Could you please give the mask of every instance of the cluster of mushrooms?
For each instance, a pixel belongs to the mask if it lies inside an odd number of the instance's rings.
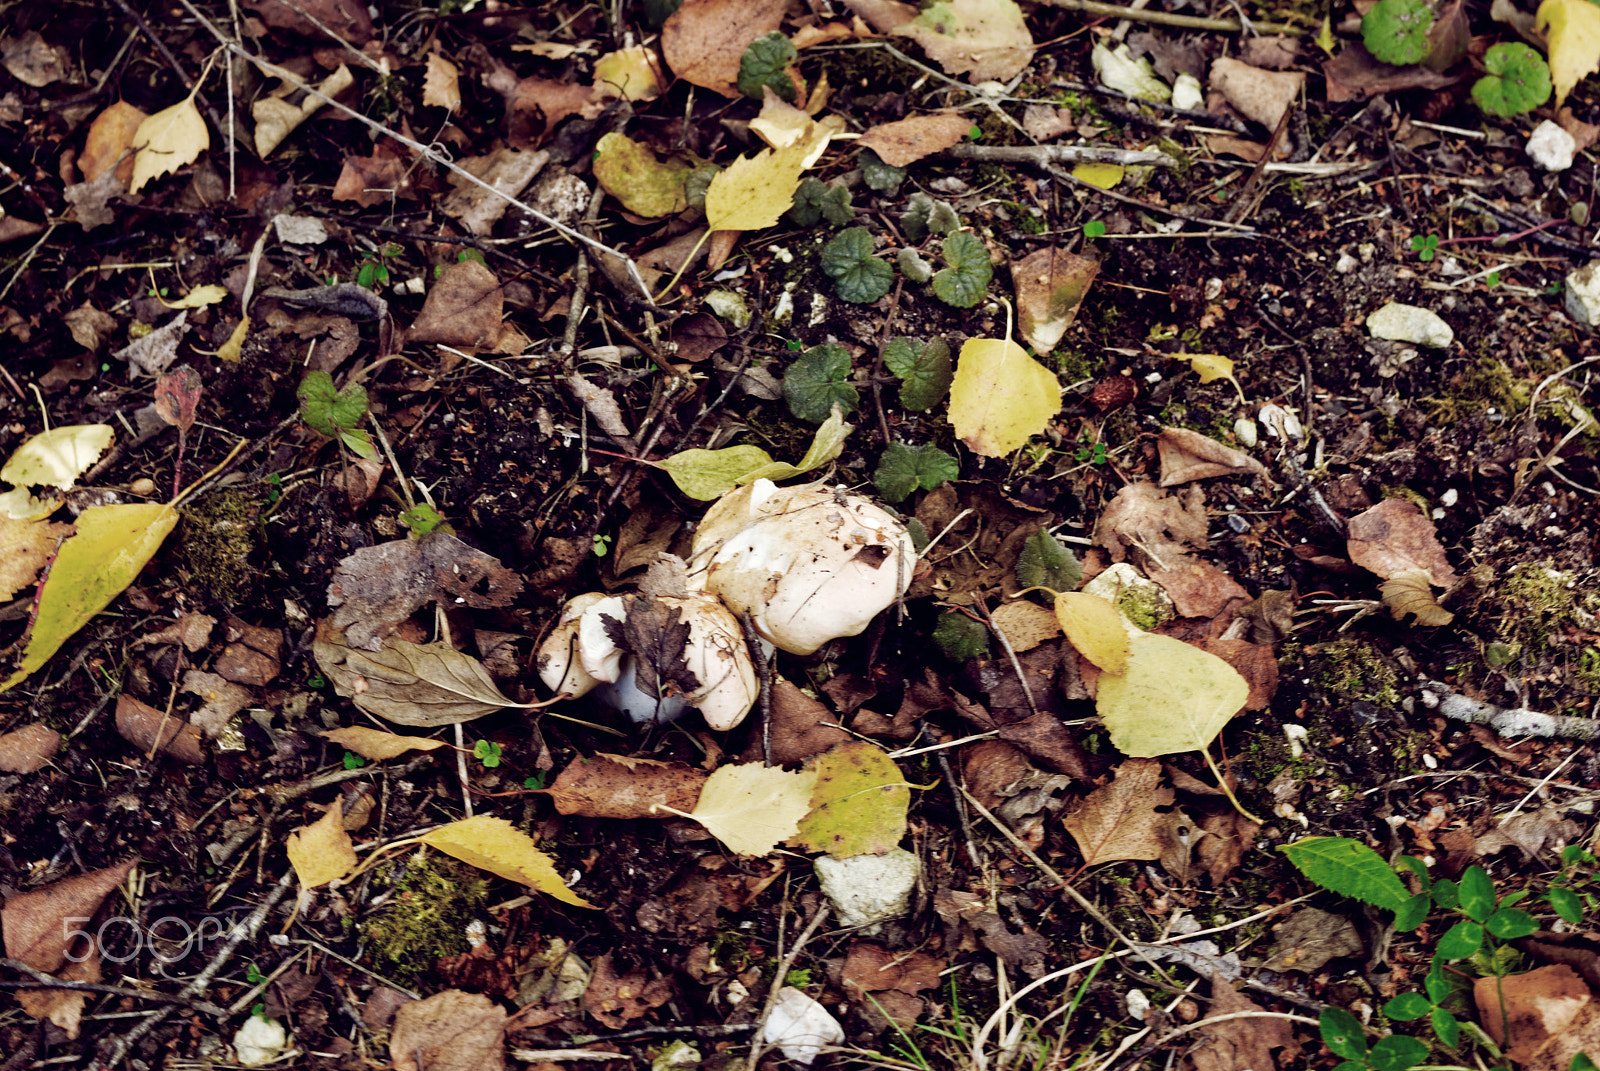
[[[783,488],[762,479],[729,492],[712,504],[697,528],[689,562],[651,570],[639,594],[586,593],[567,601],[556,627],[537,652],[540,679],[559,695],[575,698],[591,693],[639,723],[673,721],[695,707],[713,730],[732,729],[744,719],[759,698],[760,684],[740,620],[745,613],[768,656],[773,648],[807,656],[832,639],[856,635],[905,593],[917,560],[907,528],[888,512],[863,497],[815,483]]]

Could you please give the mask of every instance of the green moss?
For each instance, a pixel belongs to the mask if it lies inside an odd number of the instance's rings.
[[[1313,688],[1341,702],[1360,700],[1391,709],[1400,705],[1399,674],[1371,644],[1356,638],[1304,647],[1302,654],[1309,681]]]
[[[237,488],[198,498],[194,504],[181,510],[182,521],[176,551],[180,566],[188,573],[190,590],[205,591],[224,604],[236,603],[248,594],[256,579],[257,571],[251,560],[261,546],[262,533],[256,521],[263,497],[252,489]]]
[[[1405,486],[1384,484],[1381,488],[1381,499],[1400,499],[1414,503],[1426,516],[1432,507],[1428,499],[1419,493]]]
[[[1484,650],[1486,659],[1493,653],[1495,660],[1524,674],[1546,669],[1563,658],[1553,648],[1571,632],[1592,632],[1600,621],[1600,594],[1593,591],[1573,573],[1549,568],[1537,562],[1516,564],[1502,575],[1492,566],[1486,565],[1474,570],[1474,580],[1486,586],[1493,601],[1497,642]],[[1593,693],[1600,682],[1600,653],[1590,646],[1580,650],[1574,663],[1575,685]]]
[[[1117,600],[1116,605],[1126,618],[1137,627],[1147,632],[1163,624],[1171,618],[1171,610],[1152,591],[1135,588],[1129,588],[1122,593]]]
[[[1063,347],[1053,350],[1050,356],[1055,366],[1055,373],[1066,383],[1073,383],[1089,379],[1097,375],[1102,365],[1102,361],[1075,347]]]
[[[432,969],[438,958],[462,954],[469,950],[464,929],[488,901],[488,884],[480,870],[422,848],[408,859],[379,868],[379,876],[393,882],[393,897],[360,927],[370,954],[382,971],[405,983]]]

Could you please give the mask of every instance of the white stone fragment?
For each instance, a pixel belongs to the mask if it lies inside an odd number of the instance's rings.
[[[840,1044],[846,1038],[842,1026],[820,1003],[798,989],[786,986],[782,988],[762,1031],[763,1040],[779,1049],[786,1058],[808,1065],[828,1046]]]
[[[1233,430],[1241,445],[1246,448],[1254,447],[1259,440],[1258,427],[1254,421],[1247,417],[1241,417],[1236,420]]]
[[[915,855],[903,849],[896,848],[881,856],[864,855],[838,859],[828,856],[817,857],[815,864],[820,886],[833,904],[841,926],[876,926],[885,920],[903,915],[909,910],[911,896],[919,875],[919,861]]]
[[[1188,73],[1182,73],[1176,78],[1172,94],[1171,103],[1173,107],[1186,110],[1200,110],[1203,106],[1204,98],[1202,85],[1196,77]]]
[[[1600,325],[1600,260],[1593,260],[1586,265],[1567,274],[1565,278],[1564,297],[1566,311],[1573,320],[1586,326]]]
[[[286,1029],[280,1021],[252,1014],[234,1035],[233,1042],[237,1063],[247,1067],[259,1067],[277,1059],[288,1046],[288,1037]]]
[[[1453,331],[1447,323],[1431,310],[1395,302],[1390,302],[1369,315],[1365,324],[1374,338],[1408,342],[1435,348],[1446,348],[1453,342]]]
[[[303,245],[320,245],[328,240],[329,235],[321,219],[307,216],[282,214],[274,217],[273,222],[278,240],[286,244]]]
[[[1526,153],[1542,169],[1553,172],[1563,171],[1572,167],[1577,146],[1574,136],[1554,122],[1545,119],[1534,129],[1526,145]]]

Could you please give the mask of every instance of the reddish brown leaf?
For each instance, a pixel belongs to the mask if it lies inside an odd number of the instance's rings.
[[[598,753],[591,757],[573,762],[558,778],[547,792],[560,813],[593,817],[627,819],[671,816],[655,808],[660,804],[685,813],[693,812],[708,774],[682,763]]]
[[[14,731],[0,734],[0,771],[19,774],[31,774],[44,767],[59,750],[62,738],[60,733],[41,723],[32,723]]]
[[[884,162],[897,167],[904,167],[927,156],[951,147],[965,138],[972,125],[971,118],[955,113],[935,113],[870,127],[857,142],[858,147],[872,149]]]
[[[180,761],[197,765],[206,761],[199,729],[185,722],[181,716],[166,716],[164,712],[124,694],[119,696],[116,715],[116,726],[119,734],[141,752],[148,753],[156,747],[159,733],[159,748]]]
[[[162,374],[157,380],[154,405],[157,415],[166,423],[176,426],[181,433],[186,433],[193,424],[203,387],[199,373],[186,364]]]
[[[1384,579],[1391,579],[1414,568],[1426,572],[1434,586],[1448,587],[1458,580],[1436,536],[1434,525],[1416,504],[1404,499],[1390,498],[1350,519],[1348,527],[1348,555],[1353,562]]]
[[[401,1006],[395,1014],[389,1045],[394,1071],[500,1071],[505,1067],[505,1009],[481,994],[471,994],[452,989]]]
[[[510,604],[522,590],[522,581],[496,558],[469,545],[439,528],[418,539],[404,538],[356,550],[339,562],[328,588],[328,606],[336,608],[331,618],[334,626],[345,630],[348,644],[374,651],[408,617],[430,601],[476,608],[502,607]]]
[[[365,3],[360,0],[251,0],[245,0],[244,6],[258,15],[268,26],[287,30],[321,40],[330,31],[358,46],[367,43],[373,36],[373,24]]]
[[[473,349],[492,347],[501,335],[504,297],[503,288],[490,270],[481,262],[469,259],[450,266],[429,290],[422,312],[408,333],[408,340],[415,342],[433,342]]]
[[[730,98],[739,96],[736,86],[741,58],[746,48],[759,37],[779,29],[788,0],[686,0],[663,26],[661,39],[664,59],[677,77]]]
[[[1283,1019],[1261,1016],[1230,1019],[1199,1029],[1200,1042],[1190,1055],[1190,1067],[1195,1071],[1273,1071],[1278,1065],[1272,1051],[1280,1049],[1299,1054],[1291,1025]],[[1212,1001],[1206,1020],[1244,1012],[1261,1012],[1261,1008],[1243,996],[1223,979],[1214,976],[1212,982]]]
[[[107,895],[126,878],[133,865],[132,860],[111,867],[77,876],[7,898],[0,918],[6,955],[39,970],[53,973],[66,962],[71,933],[82,929],[81,921],[94,917]],[[81,955],[85,949],[78,949],[73,955]]]
[[[404,162],[394,156],[375,150],[372,155],[365,157],[347,156],[330,198],[336,201],[354,201],[365,208],[384,203],[397,196],[414,196]]]
[[[621,1029],[627,1021],[641,1017],[650,1010],[666,1003],[674,995],[670,979],[661,976],[651,977],[640,968],[620,976],[615,971],[610,952],[595,959],[593,977],[583,997],[584,1010],[611,1029]]]
[[[1065,820],[1066,827],[1077,843],[1087,866],[1119,860],[1154,860],[1160,857],[1163,846],[1162,827],[1165,817],[1155,808],[1172,805],[1174,790],[1160,785],[1162,772],[1160,763],[1153,759],[1130,759],[1119,767],[1110,783],[1095,790]]]

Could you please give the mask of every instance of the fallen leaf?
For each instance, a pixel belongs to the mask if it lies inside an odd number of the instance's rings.
[[[780,28],[787,5],[786,0],[685,0],[662,26],[661,43],[663,58],[677,77],[729,98],[740,97],[737,85],[740,62],[747,47],[758,38]]]
[[[755,230],[775,226],[793,203],[794,192],[798,188],[807,146],[802,142],[780,150],[764,150],[753,157],[740,157],[712,179],[706,191],[705,209],[707,226],[712,230]]]
[[[115,359],[126,361],[134,371],[153,377],[158,376],[167,370],[177,358],[177,348],[190,328],[187,324],[188,311],[184,310],[166,324],[154,330],[112,354]]]
[[[1016,296],[1019,331],[1036,353],[1049,353],[1064,336],[1074,319],[1098,272],[1100,260],[1053,247],[1039,250],[1012,262],[1011,271]]]
[[[32,774],[47,765],[59,751],[62,739],[61,734],[42,723],[36,722],[0,735],[0,771],[18,774]]]
[[[1545,0],[1538,8],[1535,19],[1535,29],[1547,33],[1549,63],[1555,96],[1554,106],[1559,110],[1574,86],[1585,77],[1600,68],[1600,10],[1583,0]]]
[[[365,727],[347,727],[323,732],[323,737],[365,758],[379,761],[391,759],[412,750],[431,751],[449,745],[444,741],[396,734]]]
[[[0,692],[6,691],[40,668],[64,643],[133,581],[178,522],[178,512],[167,504],[93,506],[78,516],[75,535],[64,542],[39,596],[37,613],[20,666],[0,686]]]
[[[1054,374],[1027,355],[1026,351],[1010,340],[974,338],[963,343],[950,391],[949,418],[957,436],[979,455],[1002,458],[1028,441],[1033,435],[1042,433],[1060,409],[1060,386]]]
[[[709,501],[717,498],[738,486],[746,474],[762,470],[774,464],[770,454],[758,447],[747,444],[714,450],[696,448],[679,452],[659,462],[679,489],[688,497],[701,501]]]
[[[129,193],[138,193],[150,180],[169,174],[195,161],[201,153],[209,149],[209,131],[191,96],[150,116],[141,123],[134,135],[135,155],[129,185]]]
[[[519,706],[501,693],[481,663],[443,643],[421,645],[391,638],[384,641],[376,653],[348,647],[342,635],[325,621],[319,625],[312,649],[318,664],[341,696],[349,697],[359,708],[398,724],[428,728],[472,720],[502,708]]]
[[[1207,384],[1224,378],[1234,385],[1242,405],[1244,401],[1244,393],[1233,372],[1234,365],[1231,359],[1219,354],[1181,354],[1179,358],[1187,361],[1196,373],[1201,384]]]
[[[1163,852],[1160,828],[1165,816],[1155,809],[1170,806],[1175,798],[1172,788],[1160,786],[1162,766],[1153,760],[1135,758],[1121,764],[1109,783],[1094,790],[1063,821],[1076,842],[1087,867],[1122,860],[1156,860]]]
[[[1299,909],[1285,921],[1273,927],[1273,943],[1268,953],[1266,969],[1281,972],[1293,970],[1311,974],[1319,970],[1331,960],[1360,955],[1366,947],[1351,921],[1344,916],[1307,907]]]
[[[31,29],[15,37],[9,36],[0,41],[0,59],[8,72],[19,81],[33,88],[41,88],[65,79],[72,68],[72,60],[68,52],[47,42],[37,30]]]
[[[132,149],[137,131],[148,114],[132,104],[119,100],[103,110],[90,126],[84,150],[77,161],[85,182],[92,182],[114,168],[116,179],[125,187],[132,177],[133,159]]]
[[[61,541],[70,536],[75,530],[70,524],[40,520],[22,520],[0,515],[0,601],[8,600],[19,591],[35,583],[40,572]]]
[[[86,873],[8,897],[0,914],[6,955],[41,971],[54,972],[66,962],[72,933],[82,928],[69,924],[68,920],[80,921],[95,916],[107,895],[126,879],[134,864],[132,860],[104,869]]]
[[[1357,40],[1346,44],[1337,55],[1321,64],[1327,84],[1327,98],[1330,103],[1360,100],[1379,95],[1410,89],[1438,90],[1455,84],[1460,78],[1437,72],[1421,64],[1401,67],[1380,62]]]
[[[1019,654],[1032,650],[1042,643],[1061,635],[1062,631],[1054,613],[1034,603],[1026,601],[1016,601],[997,608],[991,613],[991,623],[1003,635],[1013,651]]]
[[[905,834],[911,789],[897,765],[881,749],[866,741],[847,741],[819,757],[814,764],[815,782],[810,795],[810,811],[799,823],[798,843],[810,851],[824,851],[835,858],[884,853],[897,846]]]
[[[596,95],[602,99],[620,99],[637,102],[656,99],[661,92],[663,78],[655,51],[640,45],[608,53],[596,60],[593,73]]]
[[[1136,757],[1150,757],[1205,749],[1230,719],[1244,706],[1250,692],[1249,683],[1222,659],[1174,638],[1146,633],[1132,639],[1127,670],[1123,675],[1102,674],[1098,684],[1097,711],[1110,733],[1113,744],[1125,754]]]
[[[303,889],[314,889],[344,876],[354,869],[358,861],[349,834],[343,824],[343,799],[337,799],[327,807],[323,816],[312,825],[295,829],[288,834],[286,848],[289,860]]]
[[[1193,1071],[1274,1071],[1279,1065],[1273,1050],[1284,1050],[1285,1062],[1298,1057],[1299,1048],[1292,1025],[1283,1019],[1260,1016],[1225,1018],[1248,1012],[1260,1012],[1261,1008],[1240,994],[1228,981],[1213,972],[1211,986],[1211,1004],[1204,1020],[1222,1019],[1214,1024],[1203,1025],[1196,1031],[1199,1040],[1188,1059]]]
[[[422,102],[424,106],[439,107],[453,112],[460,107],[459,71],[453,63],[436,52],[430,52],[427,57],[424,77]]]
[[[1165,488],[1216,476],[1248,473],[1265,476],[1267,471],[1261,463],[1244,453],[1197,432],[1187,429],[1166,427],[1162,429],[1157,444],[1161,468],[1159,486]]]
[[[505,1067],[505,1009],[482,994],[452,989],[401,1005],[395,1013],[389,1041],[393,1071],[502,1071]]]
[[[598,818],[631,819],[662,816],[662,806],[686,813],[693,808],[709,775],[687,764],[601,753],[572,762],[562,773],[547,792],[559,813]]]
[[[203,701],[203,707],[189,714],[189,721],[209,739],[214,739],[220,735],[235,715],[254,700],[254,694],[250,689],[216,674],[195,670],[185,672],[182,689],[185,693],[195,695]]]
[[[504,289],[491,271],[480,260],[468,259],[449,266],[430,288],[421,313],[406,335],[410,342],[431,342],[471,349],[490,348],[497,342],[502,331]]]
[[[611,132],[602,136],[596,146],[592,164],[596,179],[604,189],[618,200],[627,211],[646,219],[679,214],[689,206],[684,183],[694,168],[693,162],[675,156],[662,160],[651,149],[619,132]]]
[[[359,47],[371,40],[374,34],[373,23],[366,4],[359,0],[246,0],[242,6],[254,12],[269,26],[282,29],[319,40],[330,33]]]
[[[352,201],[363,207],[372,207],[402,196],[414,196],[405,162],[379,146],[367,157],[345,156],[341,172],[330,195],[334,201]]]
[[[488,235],[510,207],[507,198],[520,196],[549,160],[549,153],[543,150],[530,152],[502,146],[488,155],[460,160],[460,167],[492,188],[492,192],[452,172],[446,179],[455,189],[441,201],[441,211],[459,221],[471,234]]]
[[[1396,621],[1404,622],[1408,615],[1415,615],[1417,625],[1432,627],[1447,625],[1454,619],[1454,614],[1440,606],[1432,591],[1429,575],[1421,569],[1411,569],[1398,574],[1379,585],[1382,601]]]
[[[1434,524],[1413,501],[1391,497],[1351,518],[1348,525],[1348,554],[1351,561],[1384,579],[1392,579],[1411,570],[1422,570],[1436,587],[1449,587],[1458,580],[1436,536]]]
[[[115,722],[119,734],[141,752],[150,753],[159,750],[183,762],[193,765],[203,764],[206,758],[200,731],[180,716],[174,716],[124,694],[118,697]]]
[[[1117,675],[1126,671],[1130,647],[1130,624],[1121,612],[1108,600],[1082,592],[1060,592],[1054,599],[1055,617],[1074,648],[1085,658],[1105,673]]]
[[[1224,98],[1239,113],[1272,131],[1276,129],[1284,113],[1294,105],[1304,88],[1305,73],[1296,71],[1271,71],[1255,67],[1224,55],[1214,60],[1210,73],[1210,88]]]
[[[155,388],[154,407],[157,415],[165,422],[178,428],[185,435],[194,423],[197,407],[203,391],[203,386],[199,373],[187,365],[183,365],[159,377]]]
[[[72,489],[78,476],[88,471],[110,445],[114,434],[112,426],[104,424],[61,426],[33,436],[16,449],[0,469],[0,479],[19,487],[50,486],[65,490]]]
[[[504,819],[482,815],[478,815],[430,831],[418,838],[423,842],[455,858],[515,883],[532,887],[565,903],[587,908],[595,906],[570,890],[555,869],[554,861],[539,849],[531,838]]]
[[[761,856],[771,851],[780,843],[797,835],[800,821],[810,810],[810,795],[817,778],[816,770],[791,772],[757,763],[721,766],[711,774],[690,817],[700,822],[730,850],[740,855]]]
[[[594,85],[557,81],[536,77],[526,77],[517,82],[508,98],[506,125],[508,129],[508,143],[512,149],[525,150],[536,148],[544,142],[556,125],[570,116],[585,112],[595,96]]]
[[[117,319],[87,303],[65,314],[63,320],[73,338],[83,349],[98,353],[117,329]]]
[[[1034,44],[1020,9],[1014,0],[940,0],[926,7],[912,22],[894,29],[893,34],[912,37],[929,57],[951,75],[966,75],[972,84],[990,80],[1007,81],[1022,71],[1032,59]]]
[[[291,104],[280,95],[263,96],[252,104],[252,115],[256,124],[254,139],[258,156],[264,159],[307,119],[324,105],[322,97],[307,93],[299,104]],[[354,83],[354,77],[347,67],[342,64],[316,87],[319,93],[327,97],[336,97]],[[301,89],[302,85],[286,84],[282,92],[287,95]]]
[[[857,147],[872,149],[887,165],[904,167],[934,153],[947,149],[963,140],[972,127],[972,119],[958,113],[934,113],[870,127],[857,141]]]
[[[47,1019],[64,1031],[69,1039],[76,1039],[79,1033],[82,1013],[91,994],[82,990],[53,989],[25,989],[16,994],[17,1003],[29,1014],[38,1019]],[[85,960],[78,962],[68,962],[54,974],[64,981],[99,983],[103,980],[98,950],[92,946],[87,949]]]

